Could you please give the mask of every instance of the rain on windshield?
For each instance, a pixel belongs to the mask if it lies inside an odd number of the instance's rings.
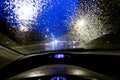
[[[0,3],[0,38],[1,36],[0,44],[7,46],[11,48],[19,51],[23,53],[26,52],[31,53],[38,52],[41,50],[48,50],[61,49],[76,48],[80,48],[85,46],[89,47],[93,46],[93,47],[114,48],[111,46],[117,46],[117,48],[120,48],[119,44],[118,47],[116,44],[120,43],[120,35],[119,31],[120,23],[119,24],[120,18],[120,5],[119,0],[110,0],[112,1],[106,0],[1,0]]]

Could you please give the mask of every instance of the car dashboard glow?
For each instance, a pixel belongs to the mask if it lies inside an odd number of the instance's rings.
[[[61,59],[65,57],[65,55],[63,54],[56,54],[55,53],[54,58],[59,59]]]
[[[64,77],[53,77],[49,80],[68,80]]]

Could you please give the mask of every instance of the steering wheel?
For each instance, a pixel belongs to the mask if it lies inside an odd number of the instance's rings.
[[[15,76],[7,80],[29,80],[26,78],[29,78],[31,80],[31,79],[33,80],[32,78],[44,76],[48,76],[61,75],[70,75],[75,77],[76,76],[82,78],[84,78],[84,80],[111,80],[109,77],[105,76],[90,70],[83,68],[71,65],[57,64],[53,64],[55,65],[47,65],[36,68],[22,73],[17,75],[18,76]],[[66,79],[51,79],[54,80],[68,80]],[[39,80],[38,78],[37,80]]]

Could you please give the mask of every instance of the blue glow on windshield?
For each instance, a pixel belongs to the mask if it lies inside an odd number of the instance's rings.
[[[37,25],[36,30],[50,36],[54,35],[54,38],[56,38],[62,35],[66,32],[67,29],[71,19],[70,19],[74,14],[75,16],[76,7],[78,0],[53,0],[49,2],[46,7],[45,10],[44,10],[42,15],[39,15],[37,20],[39,20],[37,21],[41,23]],[[52,8],[48,7],[51,6],[52,6]]]
[[[2,0],[0,3],[2,3],[4,7],[3,11],[5,12],[0,12],[0,13],[4,14],[4,16],[7,20],[7,23],[14,27],[18,28],[21,31],[29,31],[29,29],[32,29],[41,34],[41,33],[46,36],[47,34],[48,38],[51,37],[57,38],[62,36],[67,30],[70,22],[73,16],[75,16],[77,6],[78,2],[78,0],[44,0],[46,1],[42,0],[5,0],[3,4]],[[1,14],[0,15],[1,17]]]

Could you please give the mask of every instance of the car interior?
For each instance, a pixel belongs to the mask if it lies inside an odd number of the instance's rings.
[[[120,0],[0,0],[0,80],[120,80]]]

